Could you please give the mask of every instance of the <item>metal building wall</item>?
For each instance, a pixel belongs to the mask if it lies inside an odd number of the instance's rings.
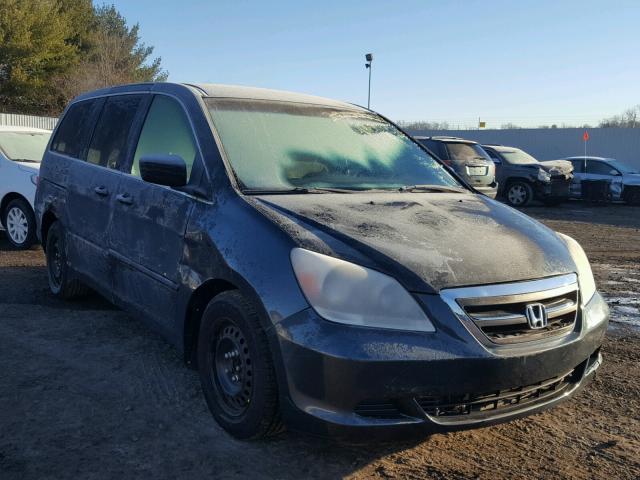
[[[51,117],[44,117],[28,115],[0,113],[0,126],[17,126],[37,128],[53,130],[59,118]]]
[[[584,154],[583,129],[579,128],[560,128],[556,129],[515,129],[493,130],[412,130],[408,132],[414,135],[449,135],[477,141],[481,143],[494,143],[521,148],[540,160],[548,160]],[[587,143],[587,155],[616,158],[628,164],[640,169],[640,128],[593,128],[588,130],[590,139]]]

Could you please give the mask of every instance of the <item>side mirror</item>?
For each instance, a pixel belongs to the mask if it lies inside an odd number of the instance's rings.
[[[609,175],[614,176],[620,176],[621,174],[617,170],[613,169],[609,172]]]
[[[502,161],[501,160],[496,158],[492,158],[493,163],[496,165],[501,165],[502,163]]]
[[[140,158],[139,163],[141,178],[145,181],[150,183],[172,187],[181,187],[187,185],[187,169],[185,161],[178,155],[151,154]]]

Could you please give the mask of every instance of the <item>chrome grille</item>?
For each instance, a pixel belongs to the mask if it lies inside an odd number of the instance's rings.
[[[579,308],[579,290],[576,276],[572,274],[546,279],[514,283],[444,290],[441,294],[443,298],[467,326],[472,333],[493,345],[510,345],[566,335],[574,330]],[[526,315],[527,305],[543,304],[548,324],[542,328],[533,328]]]

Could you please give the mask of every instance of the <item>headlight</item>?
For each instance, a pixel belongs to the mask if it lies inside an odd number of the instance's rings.
[[[577,269],[578,278],[581,294],[582,304],[586,305],[591,299],[596,292],[596,288],[594,279],[590,265],[586,255],[584,251],[577,241],[568,236],[558,232],[558,235],[565,241]]]
[[[598,325],[609,317],[609,308],[608,306],[600,294],[595,294],[590,301],[585,307],[583,311],[584,313],[585,324],[587,329],[591,329]]]
[[[36,186],[38,185],[39,177],[37,174],[32,174],[30,177],[31,182]]]
[[[391,329],[431,332],[435,331],[434,327],[414,298],[393,278],[379,272],[348,262],[300,248],[294,248],[291,253],[291,262],[300,287],[310,304],[320,316],[328,320],[345,324]]]
[[[539,169],[537,178],[541,181],[547,183],[545,182],[550,182],[551,178],[550,174],[544,170],[543,169]]]

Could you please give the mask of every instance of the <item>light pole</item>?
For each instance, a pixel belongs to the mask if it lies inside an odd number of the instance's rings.
[[[365,56],[366,61],[365,66],[368,70],[369,74],[368,83],[368,97],[367,108],[370,109],[370,105],[371,85],[371,76],[372,64],[373,56],[371,53],[367,53]]]

